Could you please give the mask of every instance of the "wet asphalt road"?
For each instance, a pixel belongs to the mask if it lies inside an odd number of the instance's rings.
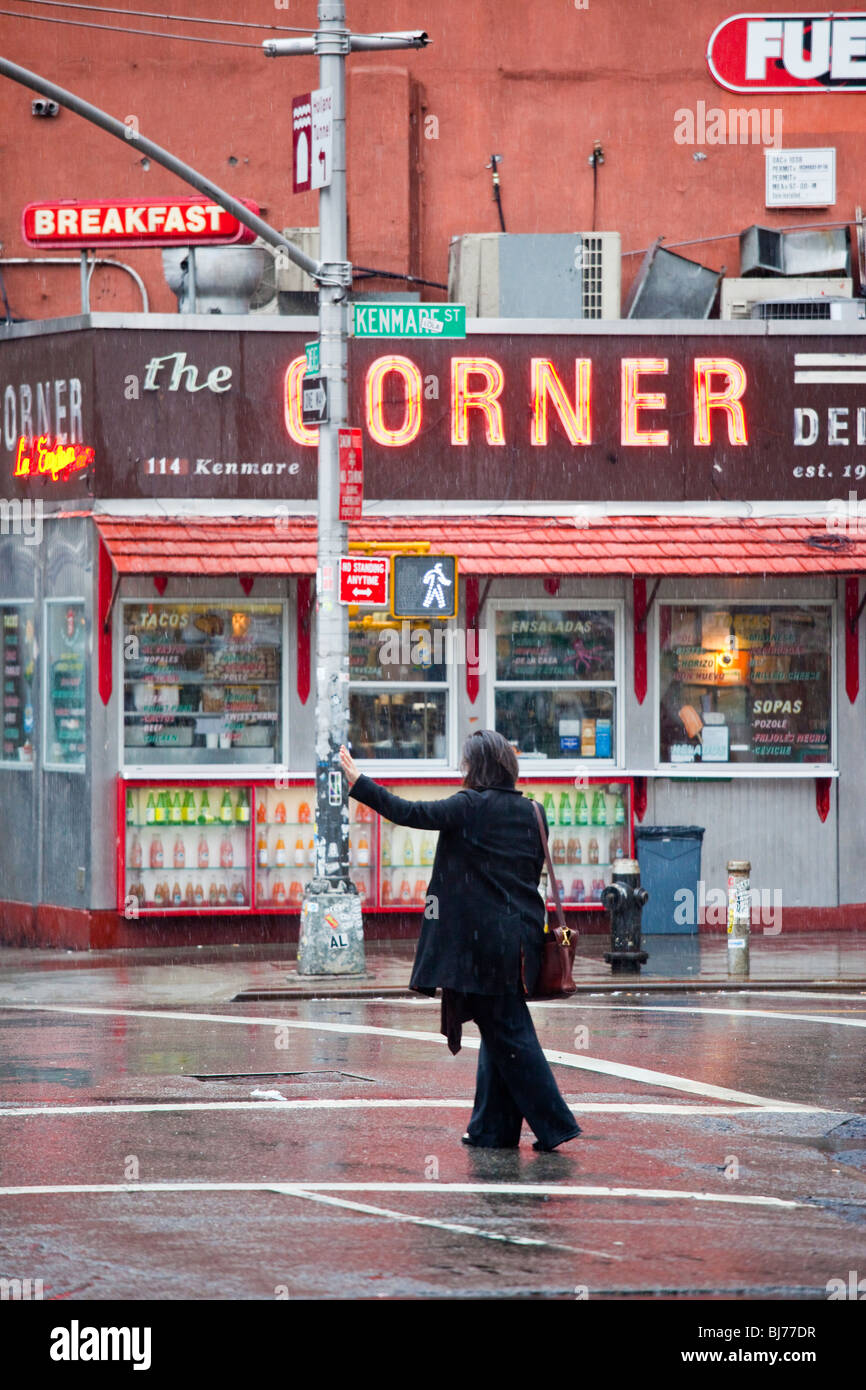
[[[827,1280],[866,1270],[866,996],[805,990],[794,994],[602,995],[531,1006],[541,1040],[584,1134],[555,1155],[534,1154],[528,1129],[518,1152],[472,1151],[459,1143],[472,1104],[477,1032],[469,1024],[462,1053],[452,1059],[438,1033],[438,1003],[412,999],[231,1003],[231,993],[202,1000],[164,974],[158,1002],[117,972],[6,977],[0,1015],[0,1276],[43,1279],[46,1299],[197,1299],[654,1296],[827,1299]]]

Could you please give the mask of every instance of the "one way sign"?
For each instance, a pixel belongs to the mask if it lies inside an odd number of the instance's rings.
[[[323,377],[304,377],[302,385],[302,420],[304,425],[314,426],[327,422],[329,418],[328,403],[328,379]]]

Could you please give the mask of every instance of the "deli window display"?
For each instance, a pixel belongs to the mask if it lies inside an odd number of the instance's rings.
[[[750,764],[768,768],[832,762],[833,651],[833,612],[830,604],[661,604],[659,608],[659,757],[661,764]]]
[[[618,763],[617,684],[622,663],[619,651],[621,620],[617,605],[594,602],[583,608],[573,604],[530,609],[524,604],[501,604],[495,608],[495,666],[492,685],[492,726],[512,743],[520,757]]]
[[[0,604],[0,621],[2,628],[3,695],[2,700],[3,721],[1,762],[32,767],[34,759],[33,737],[34,725],[36,643],[34,625],[34,605],[30,603]]]
[[[45,635],[47,655],[45,665],[45,767],[84,771],[86,747],[87,662],[85,602],[77,599],[50,599],[45,602]]]
[[[398,623],[373,613],[366,619],[350,620],[349,641],[350,680],[349,711],[350,738],[354,754],[359,759],[423,760],[444,762],[446,758],[449,702],[448,659],[453,637],[446,624],[432,619]]]
[[[280,764],[283,746],[283,696],[284,604],[277,602],[222,602],[170,603],[128,601],[123,605],[123,746],[126,765],[182,764],[231,765],[239,763]]]

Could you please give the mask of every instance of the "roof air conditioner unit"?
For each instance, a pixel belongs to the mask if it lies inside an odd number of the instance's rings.
[[[854,321],[866,318],[866,301],[859,299],[841,299],[827,297],[816,299],[780,300],[757,302],[751,306],[751,318],[766,321],[822,321]]]
[[[754,225],[740,233],[740,275],[746,277],[774,274],[784,276],[847,276],[851,274],[850,228],[819,228],[794,231],[782,231]]]
[[[751,318],[752,304],[780,300],[795,300],[850,299],[854,290],[851,278],[818,279],[808,278],[775,278],[724,278],[721,284],[719,316],[721,320],[743,320]]]
[[[251,312],[258,315],[315,315],[318,311],[318,290],[315,282],[283,252],[268,246],[265,268],[253,297]],[[283,235],[313,259],[319,260],[319,231],[317,227],[283,228]]]
[[[449,250],[449,300],[466,304],[468,317],[491,318],[513,318],[616,319],[620,318],[621,242],[619,232],[580,232],[569,234],[469,234],[453,238]]]

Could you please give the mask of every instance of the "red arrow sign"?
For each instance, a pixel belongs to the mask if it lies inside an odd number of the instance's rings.
[[[354,555],[340,558],[340,575],[339,602],[349,604],[361,604],[382,608],[387,607],[388,585],[390,562],[387,558]]]

